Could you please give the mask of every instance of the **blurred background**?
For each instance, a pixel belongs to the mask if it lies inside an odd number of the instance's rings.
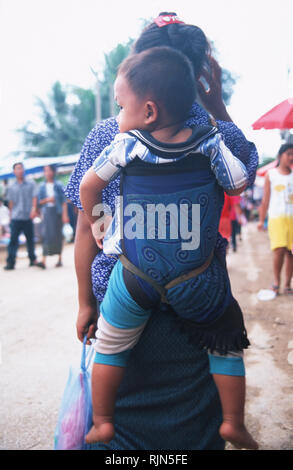
[[[276,155],[281,139],[279,130],[253,132],[251,125],[256,119],[281,101],[293,96],[293,58],[290,44],[292,24],[293,5],[290,0],[274,2],[248,0],[244,2],[210,0],[208,8],[205,2],[183,0],[179,3],[173,0],[138,2],[131,0],[102,2],[98,0],[0,0],[0,33],[1,51],[0,166],[21,157],[73,155],[79,152],[85,137],[97,120],[108,117],[115,112],[111,86],[115,76],[117,66],[128,52],[130,44],[139,34],[144,25],[161,11],[175,11],[186,22],[195,24],[202,28],[212,43],[216,56],[224,70],[223,79],[229,113],[248,138],[255,141],[262,159],[272,158]]]
[[[50,164],[58,164],[57,179],[65,187],[86,137],[97,121],[116,114],[113,88],[117,67],[129,52],[132,43],[139,35],[143,27],[162,11],[176,12],[182,20],[202,28],[212,45],[214,55],[222,67],[223,97],[229,114],[248,139],[256,144],[260,157],[260,163],[255,185],[247,190],[241,201],[241,209],[246,218],[241,232],[239,228],[228,257],[228,265],[236,298],[245,306],[246,319],[254,351],[248,354],[248,408],[250,424],[256,430],[264,449],[292,449],[293,424],[292,393],[292,351],[293,345],[292,298],[282,296],[265,305],[257,299],[257,292],[271,282],[271,256],[267,234],[256,230],[259,204],[262,198],[264,178],[270,164],[274,166],[281,143],[292,139],[292,129],[280,128],[254,130],[252,124],[264,114],[283,101],[292,98],[289,103],[293,108],[292,0],[273,2],[266,0],[212,0],[208,2],[193,0],[102,1],[97,0],[0,0],[0,262],[1,310],[0,362],[1,370],[0,449],[51,449],[58,410],[70,362],[79,363],[80,347],[75,331],[75,317],[78,309],[73,257],[73,246],[76,212],[67,200],[71,231],[62,234],[66,243],[63,269],[56,269],[51,260],[46,270],[28,269],[24,234],[20,235],[21,248],[18,253],[17,269],[4,274],[3,268],[10,236],[7,188],[15,182],[12,166],[15,162],[23,161],[28,178],[40,183],[44,181],[43,166]],[[35,217],[34,224],[37,257],[41,256],[40,217]]]

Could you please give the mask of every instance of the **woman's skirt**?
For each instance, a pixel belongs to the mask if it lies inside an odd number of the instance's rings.
[[[44,207],[42,212],[43,216],[42,225],[42,236],[43,254],[44,256],[59,255],[61,254],[62,248],[63,239],[62,232],[62,215],[57,213],[56,206],[50,207]]]

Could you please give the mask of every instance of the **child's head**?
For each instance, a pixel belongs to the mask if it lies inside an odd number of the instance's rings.
[[[132,55],[123,61],[119,68],[115,86],[115,98],[120,109],[118,120],[121,133],[136,128],[152,131],[157,128],[182,122],[187,118],[196,94],[195,78],[191,63],[188,58],[178,51],[167,47],[157,47]]]
[[[291,168],[293,164],[293,143],[286,143],[281,146],[278,153],[278,166],[281,165],[285,167]]]

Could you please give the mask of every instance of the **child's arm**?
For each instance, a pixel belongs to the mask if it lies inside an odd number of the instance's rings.
[[[226,146],[222,138],[221,134],[218,133],[200,145],[200,151],[209,157],[211,162],[211,168],[215,175],[220,186],[222,186],[226,193],[232,196],[238,195],[242,193],[246,187],[248,182],[248,174],[245,165],[236,157],[232,153]]]
[[[93,235],[99,247],[102,249],[102,240],[109,218],[105,217],[102,204],[102,191],[112,179],[118,176],[122,168],[126,166],[136,155],[135,145],[137,140],[133,137],[125,134],[118,134],[112,143],[104,149],[100,155],[94,162],[92,167],[86,172],[81,181],[80,188],[80,198],[83,209],[91,225]],[[101,218],[99,225],[95,223]]]
[[[108,181],[101,179],[95,172],[93,168],[90,168],[85,174],[81,180],[80,189],[80,197],[83,209],[90,223],[92,224],[102,216],[93,215],[93,210],[96,205],[102,203],[102,190],[108,185]]]
[[[99,219],[103,217],[104,214],[101,206],[96,212],[96,216],[94,210],[97,205],[102,203],[102,190],[108,185],[108,181],[105,181],[98,176],[95,172],[93,168],[90,168],[85,174],[82,179],[80,186],[80,198],[82,206],[83,206],[84,212],[90,223],[92,232],[98,246],[101,250],[103,247],[102,242],[104,230],[103,224],[95,230],[95,224]]]

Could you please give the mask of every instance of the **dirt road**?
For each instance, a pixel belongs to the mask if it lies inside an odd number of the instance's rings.
[[[3,272],[5,252],[0,252],[0,284],[1,288],[0,309],[0,449],[52,449],[54,431],[60,401],[71,363],[78,365],[80,354],[80,344],[75,337],[75,321],[77,309],[76,286],[73,265],[73,245],[67,245],[64,251],[64,268],[54,268],[55,260],[50,259],[48,268],[43,271],[36,268],[29,268],[27,259],[20,255],[16,271]],[[243,309],[252,346],[246,354],[247,382],[247,425],[259,441],[261,449],[293,449],[293,298],[281,295],[272,301],[262,302],[257,299],[257,292],[271,284],[271,258],[267,234],[257,232],[255,223],[251,223],[243,229],[242,239],[236,253],[229,253],[228,262],[233,292]]]

